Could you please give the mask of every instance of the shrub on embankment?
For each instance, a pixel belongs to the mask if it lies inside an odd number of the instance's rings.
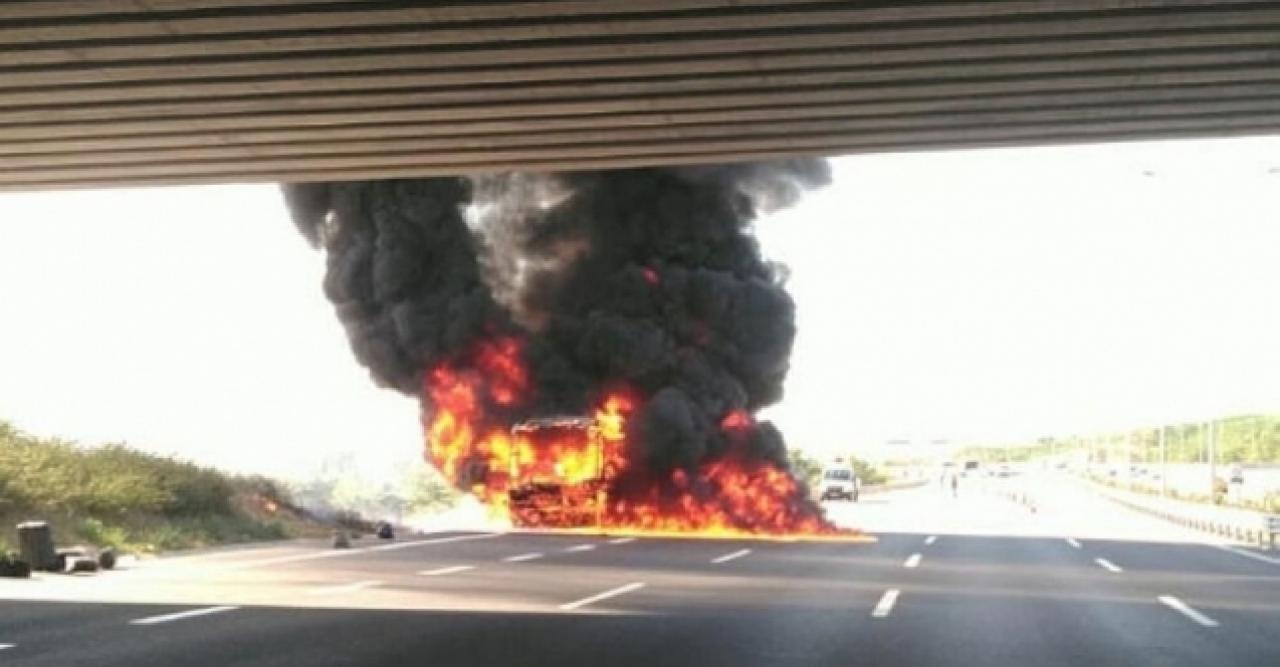
[[[59,544],[90,544],[143,552],[188,548],[240,541],[275,539],[322,530],[321,526],[292,505],[274,481],[257,477],[238,477],[176,459],[146,453],[118,444],[87,448],[70,442],[32,437],[0,421],[0,551],[15,546],[14,524],[26,519],[49,520]]]

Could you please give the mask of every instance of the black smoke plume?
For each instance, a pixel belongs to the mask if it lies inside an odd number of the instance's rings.
[[[795,331],[793,301],[784,289],[781,269],[764,260],[750,227],[761,212],[790,204],[806,190],[829,181],[826,162],[806,159],[754,164],[462,178],[440,178],[283,186],[293,219],[306,238],[327,251],[325,290],[346,330],[356,356],[378,383],[421,398],[423,374],[441,363],[465,364],[468,350],[485,338],[506,334],[523,340],[532,386],[530,399],[511,418],[586,411],[604,392],[623,385],[643,399],[628,428],[632,460],[644,462],[619,487],[646,485],[724,454],[729,450],[785,468],[786,454],[781,434],[768,422],[752,422],[746,434],[730,435],[722,425],[729,414],[751,413],[780,399]]]

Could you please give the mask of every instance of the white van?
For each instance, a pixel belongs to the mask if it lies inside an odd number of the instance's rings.
[[[856,502],[859,496],[860,488],[860,481],[851,466],[838,461],[823,469],[820,485],[821,500],[842,499]]]

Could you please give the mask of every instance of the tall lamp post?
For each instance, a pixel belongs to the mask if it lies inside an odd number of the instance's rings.
[[[1158,443],[1160,455],[1161,473],[1161,498],[1167,497],[1167,461],[1166,438],[1166,430],[1165,426],[1161,425],[1158,430]]]
[[[1210,493],[1210,498],[1211,502],[1216,500],[1216,451],[1218,435],[1218,423],[1216,420],[1209,422],[1207,431],[1208,453],[1207,453],[1209,469]]]

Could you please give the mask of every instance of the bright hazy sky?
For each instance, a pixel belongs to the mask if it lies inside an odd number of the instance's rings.
[[[784,403],[769,410],[796,446],[833,452],[893,439],[1003,440],[1136,426],[1255,410],[1280,411],[1280,138],[1253,139],[857,156],[835,160],[835,184],[756,226],[767,255],[790,265],[800,326]],[[242,470],[280,474],[305,473],[320,457],[355,450],[379,467],[416,456],[420,440],[414,401],[374,388],[351,357],[341,330],[320,290],[323,259],[295,234],[273,185],[0,195],[0,416],[33,433],[97,442],[111,440]]]

